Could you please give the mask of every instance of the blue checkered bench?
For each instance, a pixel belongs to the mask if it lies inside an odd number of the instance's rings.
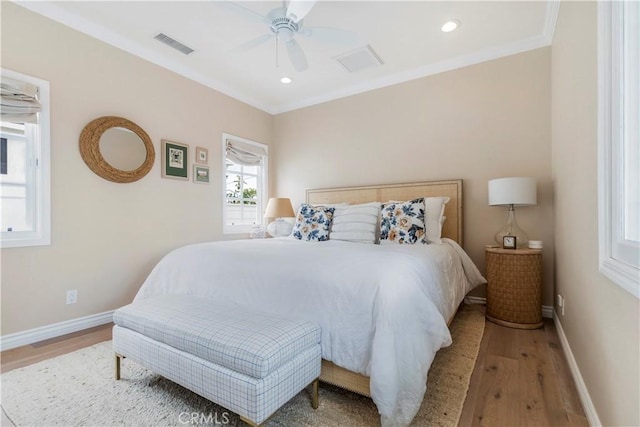
[[[259,425],[308,385],[312,383],[312,407],[318,408],[318,379],[321,367],[320,328],[313,323],[291,320],[263,313],[249,312],[239,307],[187,295],[165,295],[147,299],[121,308],[114,313],[113,346],[116,356],[116,379],[120,379],[120,360],[126,357],[216,403],[236,413],[249,425]]]

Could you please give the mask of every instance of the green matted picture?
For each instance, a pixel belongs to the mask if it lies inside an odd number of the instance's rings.
[[[198,183],[205,184],[209,184],[210,178],[209,167],[200,165],[193,165],[193,182]]]
[[[162,140],[162,177],[174,179],[189,180],[188,154],[189,146],[185,144],[175,142],[166,140]]]

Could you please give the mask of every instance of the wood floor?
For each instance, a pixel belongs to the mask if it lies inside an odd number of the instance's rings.
[[[545,319],[544,327],[536,330],[511,329],[487,321],[481,345],[460,420],[459,426],[506,426],[510,427],[525,426],[589,426],[563,351],[555,325],[551,319]]]
[[[553,322],[547,319],[543,328],[536,330],[525,330],[511,329],[487,322],[479,353],[460,421],[460,426],[514,427],[523,426],[589,426],[586,419]],[[1,371],[5,372],[111,339],[111,325],[105,325],[46,341],[6,351],[1,353]],[[12,426],[3,412],[1,426]]]

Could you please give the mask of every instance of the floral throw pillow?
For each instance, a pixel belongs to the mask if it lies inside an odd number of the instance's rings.
[[[423,237],[425,233],[425,226],[424,222],[425,214],[425,206],[423,198],[417,199],[405,202],[389,202],[382,205],[381,210],[380,235],[380,243],[387,243],[412,244],[423,242]]]
[[[331,207],[318,206],[314,206],[303,203],[300,207],[296,217],[296,221],[294,226],[292,236],[300,240],[307,241],[324,241],[329,240],[329,232],[332,221],[335,208]]]

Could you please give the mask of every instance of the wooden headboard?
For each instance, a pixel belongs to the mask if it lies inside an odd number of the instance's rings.
[[[462,185],[462,180],[450,180],[446,181],[435,181],[401,184],[377,185],[353,187],[331,188],[306,190],[306,202],[310,204],[347,203],[365,203],[375,201],[385,202],[391,200],[405,201],[421,197],[448,196],[450,200],[445,207],[446,220],[443,226],[442,237],[447,237],[463,245]]]

